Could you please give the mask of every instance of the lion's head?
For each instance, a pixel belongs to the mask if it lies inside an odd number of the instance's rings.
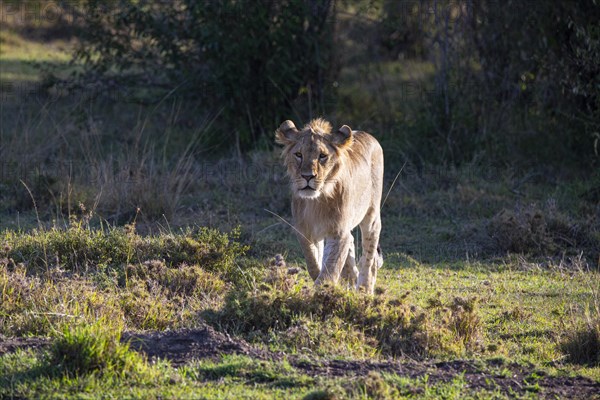
[[[353,137],[350,127],[343,125],[337,132],[333,132],[330,123],[322,119],[314,119],[301,130],[298,130],[292,121],[288,120],[282,123],[276,133],[276,142],[283,145],[282,155],[291,181],[293,196],[308,199],[315,199],[322,195],[331,196],[335,188],[335,181],[346,156],[346,152],[352,143]]]

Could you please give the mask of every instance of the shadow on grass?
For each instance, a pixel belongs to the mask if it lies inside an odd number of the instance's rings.
[[[45,351],[38,351],[26,350],[17,352],[10,354],[5,354],[0,360],[2,368],[0,374],[0,398],[21,399],[29,398],[17,389],[19,388],[30,388],[35,382],[44,377],[51,378],[59,376],[59,370],[54,366],[49,364],[46,355]],[[21,362],[27,365],[15,365],[14,364]],[[11,362],[14,366],[11,367]]]

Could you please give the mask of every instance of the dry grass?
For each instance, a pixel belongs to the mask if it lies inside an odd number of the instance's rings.
[[[600,318],[597,316],[592,319],[588,319],[585,323],[581,324],[576,328],[569,330],[565,333],[560,346],[570,363],[595,367],[600,365]]]
[[[47,334],[58,324],[73,321],[93,322],[99,318],[125,322],[127,329],[163,329],[194,324],[196,313],[218,305],[229,286],[239,281],[240,269],[236,262],[246,249],[229,236],[214,230],[204,229],[144,238],[137,234],[133,226],[123,229],[115,228],[104,231],[83,227],[81,223],[76,223],[67,229],[37,230],[27,234],[5,232],[2,237],[3,246],[0,250],[0,314],[7,317],[0,319],[0,331],[6,335]]]
[[[534,255],[553,255],[560,254],[567,249],[589,249],[591,253],[600,251],[600,241],[598,235],[600,231],[600,224],[593,215],[584,220],[575,220],[560,212],[556,207],[555,203],[551,202],[544,207],[533,205],[526,207],[517,207],[513,210],[503,209],[491,219],[487,227],[488,233],[495,243],[499,252],[510,252]]]
[[[588,284],[592,299],[587,305],[579,305],[584,311],[584,318],[577,318],[576,306],[572,307],[569,321],[560,338],[559,347],[570,363],[592,367],[596,367],[600,366],[600,282],[591,280]]]
[[[216,313],[206,314],[207,319],[221,329],[256,340],[268,340],[293,351],[308,350],[324,355],[333,353],[341,355],[363,357],[380,353],[395,356],[423,357],[444,354],[464,354],[468,351],[481,349],[481,322],[475,300],[456,299],[450,306],[441,304],[425,309],[410,305],[408,293],[400,297],[388,296],[381,289],[373,296],[327,285],[317,288],[300,277],[285,270],[279,272],[273,269],[267,270],[265,281],[271,283],[249,290],[234,290],[227,295],[223,308]]]

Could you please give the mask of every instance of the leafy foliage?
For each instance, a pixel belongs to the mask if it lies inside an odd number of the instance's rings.
[[[517,157],[526,165],[551,158],[571,164],[578,163],[584,165],[599,161],[597,151],[600,114],[600,34],[596,23],[600,15],[600,5],[592,0],[569,5],[559,2],[531,3],[512,1],[501,3],[490,1],[463,8],[451,3],[433,2],[436,11],[425,19],[425,26],[433,40],[431,54],[436,61],[435,87],[423,105],[418,133],[428,140],[413,137],[423,147],[427,159],[437,158],[457,164],[485,158],[496,162],[513,160]]]
[[[107,4],[97,1],[89,1],[81,12],[88,26],[76,54],[76,60],[82,61],[87,67],[83,82],[100,82],[144,89],[137,92],[145,102],[158,102],[174,93],[195,99],[222,116],[223,133],[243,148],[257,143],[264,132],[272,132],[273,128],[295,111],[300,111],[304,118],[314,111],[322,112],[326,84],[333,73],[331,67],[332,23],[331,19],[332,1],[292,0],[281,2],[244,0],[240,1],[226,0],[203,2],[185,0],[169,2],[147,0],[138,2],[123,0]],[[296,103],[301,97],[305,101]]]

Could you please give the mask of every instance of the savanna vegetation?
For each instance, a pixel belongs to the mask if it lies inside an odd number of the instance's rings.
[[[0,398],[301,398],[305,399],[486,398],[592,398],[600,393],[600,58],[600,6],[595,2],[314,0],[125,1],[103,2],[3,1],[0,18]],[[385,262],[373,296],[333,286],[313,287],[290,225],[288,184],[273,139],[274,131],[285,118],[300,124],[317,115],[370,132],[382,142],[386,159],[382,239]]]

